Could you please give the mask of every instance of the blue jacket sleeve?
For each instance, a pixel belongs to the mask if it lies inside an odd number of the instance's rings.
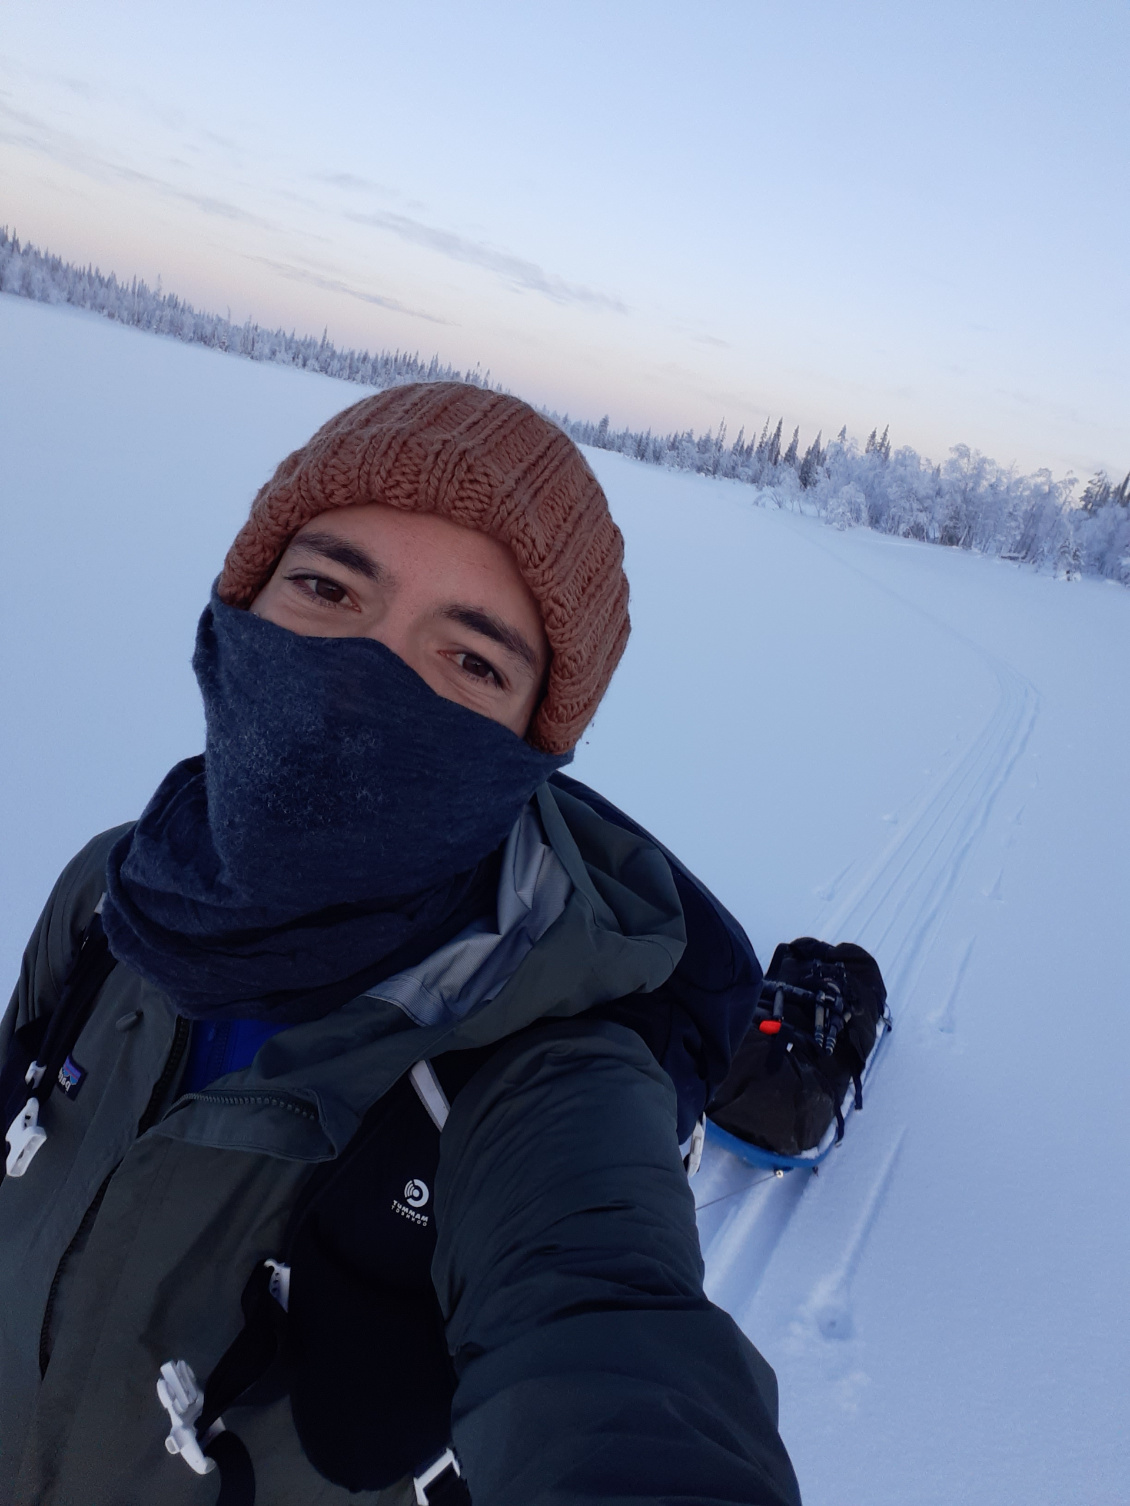
[[[569,1503],[690,1502],[711,1506],[800,1506],[797,1483],[776,1427],[777,1400],[774,1373],[729,1317],[706,1300],[692,1199],[675,1140],[675,1091],[637,1035],[616,1023],[580,1020],[540,1025],[503,1046],[458,1096],[442,1136],[436,1207],[438,1241],[433,1270],[458,1379],[453,1412],[454,1438],[476,1506],[565,1506]]]

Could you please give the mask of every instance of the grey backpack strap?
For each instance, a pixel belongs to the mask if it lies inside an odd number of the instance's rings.
[[[450,1104],[430,1062],[420,1060],[411,1069],[409,1075],[412,1086],[426,1111],[438,1130],[442,1131],[450,1112]]]

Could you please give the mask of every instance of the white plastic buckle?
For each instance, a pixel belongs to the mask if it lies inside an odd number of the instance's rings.
[[[687,1144],[687,1150],[684,1156],[684,1166],[688,1179],[694,1176],[699,1169],[702,1160],[705,1142],[705,1114],[697,1121]]]
[[[219,1418],[208,1431],[203,1440],[198,1440],[194,1425],[203,1410],[203,1395],[191,1366],[184,1360],[162,1364],[157,1386],[158,1398],[170,1417],[172,1427],[165,1441],[166,1450],[173,1455],[179,1454],[196,1474],[205,1475],[217,1469],[215,1461],[204,1454],[202,1447],[225,1428]]]
[[[449,1446],[420,1476],[414,1477],[415,1498],[418,1506],[429,1506],[427,1490],[448,1468],[453,1469],[456,1476],[461,1478],[461,1471],[457,1458]]]
[[[33,1061],[25,1074],[25,1083],[30,1086],[33,1092],[38,1088],[46,1072],[46,1066],[37,1062]]]
[[[23,1175],[47,1137],[46,1131],[38,1124],[39,1101],[32,1095],[6,1131],[6,1140],[9,1148],[5,1166],[7,1176],[15,1178]]]
[[[285,1312],[288,1311],[290,1286],[291,1268],[288,1264],[271,1259],[264,1262],[272,1273],[269,1279],[269,1294]]]

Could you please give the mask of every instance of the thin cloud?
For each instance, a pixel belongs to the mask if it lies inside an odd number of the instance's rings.
[[[366,194],[400,203],[403,207],[422,210],[426,207],[421,200],[409,196],[397,189],[350,172],[342,171],[315,171],[307,174],[308,180],[343,192]]]
[[[273,231],[278,228],[271,222],[228,200],[182,188],[169,180],[133,168],[92,151],[71,135],[56,130],[37,117],[17,110],[0,100],[0,139],[19,145],[98,181],[112,179],[142,187],[165,198],[190,205],[208,216],[251,225]]]
[[[324,275],[313,270],[259,256],[248,255],[245,259],[269,268],[285,278],[317,287],[324,290],[343,294],[363,302],[428,322],[441,325],[451,325],[453,321],[408,307],[396,299],[383,295],[372,293],[351,285],[337,278]]]
[[[100,165],[111,175],[123,181],[134,183],[147,188],[163,196],[193,206],[208,216],[251,225],[274,231],[277,227],[271,221],[252,213],[229,201],[183,189],[166,180],[115,163],[103,161]]]
[[[515,289],[537,293],[560,305],[573,305],[620,314],[629,312],[621,299],[584,285],[570,282],[535,263],[391,210],[342,211],[342,218],[351,223],[389,233],[410,244],[425,248],[448,259],[481,268]],[[98,181],[115,180],[134,184],[162,197],[189,205],[209,217],[255,226],[277,234],[282,227],[228,199],[184,187],[166,177],[139,170],[94,149],[80,139],[0,100],[0,140],[11,141]],[[434,323],[450,322],[331,278],[324,278],[320,286]],[[388,193],[380,186],[348,173],[317,174],[318,180],[341,189]],[[293,268],[283,274],[308,282],[321,275]],[[154,115],[161,112],[154,102],[140,95],[133,103],[142,103]],[[301,198],[292,191],[283,197]]]
[[[411,244],[424,247],[446,257],[487,270],[512,286],[539,293],[557,303],[574,303],[625,314],[628,308],[619,299],[584,286],[570,283],[533,263],[405,216],[386,211],[356,212],[344,212],[343,217],[353,223],[386,231]]]
[[[351,190],[388,194],[392,191],[371,180],[346,172],[316,172],[309,175],[313,180],[333,187]]]

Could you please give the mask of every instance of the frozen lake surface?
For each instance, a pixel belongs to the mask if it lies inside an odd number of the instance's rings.
[[[778,1370],[783,1428],[808,1505],[1114,1506],[1130,1498],[1130,1306],[1125,1298],[1130,1192],[1117,1138],[1125,1103],[1130,913],[1130,592],[1109,584],[1055,581],[1003,563],[861,532],[842,532],[757,502],[750,489],[590,453],[627,540],[635,631],[625,660],[572,768],[675,848],[744,923],[765,963],[777,941],[806,933],[861,942],[880,959],[897,1024],[864,1109],[820,1174],[770,1178],[711,1148],[695,1185],[710,1295],[730,1310]],[[3,840],[0,949],[9,978],[57,870],[93,832],[136,815],[171,764],[202,746],[202,722],[189,663],[196,617],[253,494],[280,458],[363,389],[128,331],[92,316],[0,296],[0,477],[10,572],[3,598]]]

